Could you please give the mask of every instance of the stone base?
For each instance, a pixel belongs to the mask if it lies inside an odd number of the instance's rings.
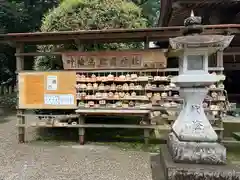
[[[203,164],[226,164],[226,148],[222,145],[216,142],[196,142],[180,141],[174,133],[170,133],[168,137],[168,141],[167,142],[169,150],[174,162],[184,163]]]
[[[176,163],[173,161],[171,156],[166,146],[165,146],[161,148],[161,150],[160,155],[153,157],[151,157],[151,166],[152,170],[153,180],[240,180],[240,169],[233,165],[210,165],[194,164]],[[155,172],[158,170],[158,174]],[[163,171],[163,174],[159,173]],[[161,176],[164,174],[164,177]]]

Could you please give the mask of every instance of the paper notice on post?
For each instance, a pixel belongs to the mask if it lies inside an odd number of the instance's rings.
[[[47,76],[47,90],[57,90],[57,76]]]
[[[44,97],[44,104],[49,105],[74,105],[74,96],[71,94],[45,94]]]

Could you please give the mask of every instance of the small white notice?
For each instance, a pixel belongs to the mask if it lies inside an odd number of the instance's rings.
[[[57,90],[57,76],[47,76],[47,90]]]
[[[55,94],[45,94],[44,97],[44,104],[49,105],[74,105],[74,96],[71,94],[63,94],[59,95]]]

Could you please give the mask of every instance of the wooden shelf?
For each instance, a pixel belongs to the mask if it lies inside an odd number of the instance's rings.
[[[158,117],[161,118],[163,120],[171,121],[175,121],[177,118],[177,116],[169,116],[165,118],[166,117],[160,117],[162,116]],[[209,121],[219,121],[219,118],[208,118]]]
[[[164,130],[168,131],[172,129],[171,128],[170,125],[132,125],[114,124],[86,124],[78,125],[80,124],[74,125],[59,125],[41,124],[33,123],[28,125],[18,124],[15,126],[20,127],[37,127],[54,128],[90,128],[121,128],[138,129],[151,129]],[[225,128],[214,127],[212,128],[216,131],[223,131],[224,129]]]
[[[108,89],[86,89],[76,88],[77,91],[81,91],[85,92],[90,91],[120,91],[118,92],[125,91],[157,91],[155,92],[160,91],[178,91],[181,89],[179,88],[170,88],[168,89],[164,88],[160,88],[156,87],[158,88],[154,88],[144,89],[146,88],[140,89],[130,89],[126,90],[126,89],[119,90],[115,89],[116,90]],[[225,91],[224,89],[218,88],[210,88],[207,90],[212,91]]]
[[[224,122],[222,123],[236,124],[240,124],[240,119],[239,118],[237,119],[225,119],[221,120]]]
[[[225,91],[225,89],[221,88],[210,88],[207,90],[212,91]]]
[[[139,129],[155,129],[166,130],[170,130],[170,127],[166,125],[132,125],[114,124],[88,124],[78,125],[80,124],[74,125],[59,125],[41,124],[34,123],[27,125],[22,125],[18,124],[15,126],[20,127],[37,127],[56,128],[62,127],[63,128],[97,128],[122,128]]]
[[[99,81],[95,80],[97,81],[92,80],[92,81],[81,80],[77,79],[76,82],[85,83],[105,83],[109,82],[118,83],[122,83],[127,82],[125,83],[130,82],[170,82],[170,79],[164,80],[137,80],[139,79],[133,80],[108,80],[104,81],[100,80]]]
[[[166,89],[164,88],[158,88],[144,89],[145,88],[141,89],[131,89],[125,90],[127,89],[117,90],[118,89],[113,90],[107,89],[109,90],[103,89],[93,89],[89,90],[85,89],[76,88],[77,91],[84,91],[82,92],[91,91],[120,91],[118,92],[125,91],[179,91],[179,88]]]
[[[119,68],[117,69],[103,69],[99,70],[93,69],[86,70],[86,69],[79,70],[76,72],[83,73],[90,73],[88,72],[95,73],[101,73],[110,72],[108,73],[113,72],[111,73],[116,72],[178,72],[179,70],[179,68],[172,68],[156,69],[158,68],[151,69],[143,68],[133,69]],[[225,69],[222,67],[208,67],[209,71],[222,71]]]
[[[143,108],[145,107],[139,108],[141,107],[136,107],[130,108],[132,107],[126,108],[109,108],[105,107],[99,108],[80,108],[75,111],[77,113],[83,113],[94,112],[98,113],[105,112],[107,113],[111,111],[117,113],[128,112],[128,111],[132,112],[136,111],[143,111],[147,110],[148,112],[155,111],[167,110],[172,111],[179,111],[183,108],[179,107],[170,107],[156,106],[152,106],[154,107],[149,107]],[[220,111],[218,110],[212,110],[208,108],[204,108],[205,111]]]
[[[77,98],[77,100],[90,100],[88,101],[94,100],[95,101],[100,100],[115,101],[115,100],[118,101],[125,101],[123,100],[128,101],[150,101],[150,99],[140,98],[86,98],[88,99],[84,98]]]
[[[123,108],[119,109],[115,108],[113,109],[101,108],[103,109],[99,108],[81,108],[83,109],[79,109],[75,110],[76,113],[89,114],[103,114],[101,113],[110,114],[121,114],[119,113],[124,114],[146,114],[150,113],[150,109],[140,109],[140,108],[138,109],[134,108],[130,109],[132,108],[125,109]]]

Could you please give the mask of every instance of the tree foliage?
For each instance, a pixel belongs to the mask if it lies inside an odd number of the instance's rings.
[[[158,19],[160,14],[160,0],[130,0],[133,2],[142,9],[144,17],[148,19],[148,26],[156,26],[157,24]]]
[[[58,4],[58,0],[36,0],[32,1],[28,0],[0,0],[0,33],[5,33],[24,32],[35,31],[39,29],[41,24],[41,20],[44,13],[50,8]],[[14,83],[15,79],[16,79],[15,74],[16,66],[14,52],[15,54],[15,48],[9,47],[8,45],[0,44],[0,84],[5,83],[10,83],[8,82]],[[32,61],[27,61],[28,63]]]
[[[146,19],[142,18],[141,9],[132,2],[128,2],[124,0],[76,0],[64,0],[60,5],[47,13],[43,20],[43,23],[41,29],[43,31],[55,31],[78,30],[89,30],[98,29],[121,28],[137,28],[146,26]]]
[[[122,28],[145,28],[147,25],[147,19],[142,16],[142,12],[140,8],[135,4],[131,2],[124,0],[63,0],[59,6],[49,11],[44,17],[42,23],[41,30],[42,32],[57,31],[63,31],[96,30],[109,29]],[[141,44],[137,44],[129,43],[128,44],[120,43],[121,44],[112,43],[111,45],[107,44],[84,46],[83,49],[85,51],[91,50],[114,49],[122,49],[135,48],[141,46]],[[46,69],[52,68],[52,65],[49,61],[50,57],[38,57],[35,62],[35,69],[45,69],[41,66],[44,64]],[[60,47],[50,46],[41,46],[39,51],[48,50],[54,50]],[[73,49],[77,47],[73,44],[70,48]],[[69,49],[66,46],[62,49]]]
[[[41,20],[44,13],[50,8],[51,8],[59,3],[59,0],[36,0],[32,1],[28,0],[0,0],[0,27],[5,33],[10,32],[23,32],[34,31],[38,30],[41,24]]]

